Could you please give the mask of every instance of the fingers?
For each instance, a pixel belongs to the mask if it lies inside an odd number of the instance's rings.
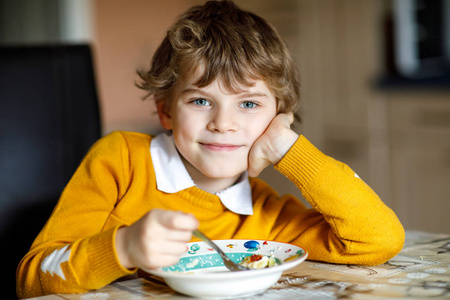
[[[140,258],[140,262],[139,267],[143,269],[153,269],[172,265],[178,263],[180,256],[188,249],[185,243],[176,242],[164,240],[157,243],[153,243],[149,244],[145,252]]]
[[[170,255],[174,255],[178,256],[182,254],[188,250],[186,243],[182,243],[171,241],[165,240],[167,241],[161,241],[159,244],[157,249],[155,249],[163,254]]]
[[[149,214],[153,219],[152,225],[147,225],[152,227],[156,230],[150,230],[150,232],[145,240],[146,254],[144,264],[145,268],[149,269],[172,265],[178,262],[181,255],[187,250],[186,243],[190,241],[192,237],[192,231],[198,228],[199,222],[192,214],[188,214],[181,212],[162,210],[152,210]]]
[[[272,122],[279,122],[281,126],[283,126],[287,128],[290,128],[290,125],[292,125],[295,119],[294,116],[293,112],[290,112],[286,113],[281,113],[276,116]]]
[[[142,227],[143,236],[145,236],[145,240],[152,241],[158,240],[165,241],[172,241],[186,243],[190,241],[192,237],[192,231],[198,228],[199,224],[198,220],[193,215],[177,211],[155,209],[150,211],[144,219]]]
[[[291,126],[289,125],[292,125],[295,119],[294,114],[293,112],[290,112],[286,114],[289,127]]]
[[[144,269],[145,270],[156,270],[162,267],[166,267],[174,265],[178,263],[180,259],[181,254],[179,255],[172,255],[163,253],[159,255],[158,254],[157,258],[149,260]]]
[[[155,210],[157,214],[160,224],[168,229],[188,231],[192,231],[198,228],[199,224],[197,219],[191,214],[181,212],[173,211],[169,211]]]

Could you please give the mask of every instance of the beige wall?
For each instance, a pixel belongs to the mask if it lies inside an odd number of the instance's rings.
[[[163,38],[166,31],[179,14],[192,5],[201,1],[177,0],[95,0],[94,11],[95,36],[94,47],[99,93],[101,101],[104,134],[118,129],[148,132],[155,132],[160,129],[153,103],[141,100],[144,94],[142,90],[137,88],[133,85],[137,79],[136,72],[137,68],[145,68],[149,66],[152,55]]]

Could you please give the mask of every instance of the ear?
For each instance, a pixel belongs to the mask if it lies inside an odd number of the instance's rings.
[[[157,101],[156,104],[156,106],[161,125],[167,130],[171,130],[172,128],[172,122],[171,117],[169,113],[165,111],[165,102],[163,101]]]

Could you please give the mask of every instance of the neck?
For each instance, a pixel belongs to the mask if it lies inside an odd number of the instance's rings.
[[[238,181],[241,176],[241,174],[235,176],[230,178],[214,178],[206,176],[194,167],[188,162],[183,158],[181,158],[189,174],[193,180],[197,187],[203,190],[212,194],[215,194],[223,190],[232,186]]]
[[[196,186],[203,190],[212,194],[215,194],[230,187],[236,182],[239,177],[235,179],[234,178],[230,179],[231,178],[208,178],[205,180],[197,179],[193,178],[194,182],[195,182]]]

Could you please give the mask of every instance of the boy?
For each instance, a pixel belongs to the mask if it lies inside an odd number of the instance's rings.
[[[397,254],[403,246],[404,231],[396,216],[349,167],[323,154],[305,139],[290,129],[299,96],[297,73],[286,47],[274,29],[258,16],[240,10],[230,1],[208,3],[191,9],[174,24],[155,54],[149,72],[140,72],[141,86],[156,101],[160,122],[171,133],[155,136],[126,132],[115,132],[99,140],[90,150],[64,191],[51,217],[20,264],[17,273],[17,290],[20,298],[53,293],[76,293],[99,288],[115,280],[140,270],[148,270],[175,264],[191,239],[193,230],[199,228],[213,239],[267,239],[297,244],[309,251],[309,259],[348,264],[381,264]],[[265,183],[254,177],[270,164],[296,184],[313,208],[307,209],[291,195],[279,196]]]

